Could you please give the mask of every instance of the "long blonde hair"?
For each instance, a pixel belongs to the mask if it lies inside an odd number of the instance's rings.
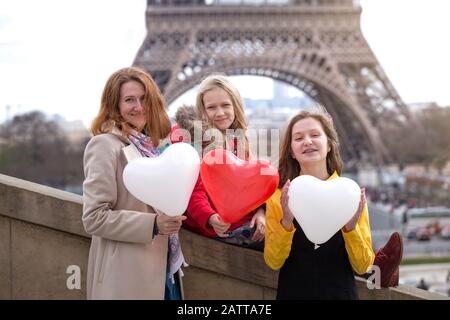
[[[151,76],[145,71],[136,67],[126,67],[115,72],[110,76],[105,85],[102,95],[100,109],[98,114],[91,125],[91,131],[93,135],[110,132],[114,126],[121,130],[125,136],[133,126],[125,121],[121,115],[119,106],[120,98],[120,90],[122,85],[130,81],[138,81],[144,88],[145,93],[143,106],[145,110],[146,120],[146,124],[143,130],[145,134],[151,137],[156,147],[159,144],[160,140],[165,138],[169,134],[171,126],[169,118],[166,111],[166,105],[159,88]]]
[[[241,129],[244,133],[248,130],[248,125],[243,108],[244,106],[242,98],[238,90],[225,76],[218,74],[214,74],[207,77],[200,83],[196,99],[196,112],[198,116],[202,121],[203,130],[214,128],[214,126],[208,118],[203,100],[205,93],[215,88],[219,88],[225,91],[229,97],[232,103],[235,116],[235,118],[229,129],[237,130]],[[243,140],[245,153],[245,158],[248,158],[249,154],[249,143],[246,133]],[[226,142],[225,135],[224,137],[223,137]]]
[[[299,121],[308,118],[312,118],[318,121],[321,125],[327,137],[328,146],[330,147],[330,151],[327,154],[326,159],[327,171],[330,176],[336,171],[340,176],[343,169],[343,164],[339,149],[339,141],[336,129],[335,129],[332,118],[323,108],[319,110],[309,111],[303,111],[293,117],[290,121],[285,131],[280,148],[280,153],[279,170],[280,178],[279,187],[282,187],[288,179],[292,180],[300,174],[301,167],[297,160],[292,157],[292,151],[291,147],[292,139],[292,130],[294,125]]]

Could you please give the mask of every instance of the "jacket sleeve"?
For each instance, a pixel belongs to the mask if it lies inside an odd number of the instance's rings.
[[[264,258],[267,265],[272,269],[277,270],[281,268],[288,257],[290,253],[293,236],[296,230],[292,224],[289,231],[285,230],[281,223],[282,217],[283,215],[280,201],[281,191],[278,189],[266,203],[266,229],[264,253]]]
[[[202,234],[210,234],[214,229],[208,226],[208,221],[210,216],[216,213],[212,206],[210,202],[209,197],[204,186],[202,181],[200,174],[191,196],[187,209],[187,215],[188,219],[192,220],[199,229]]]
[[[375,254],[372,247],[368,210],[367,203],[358,222],[353,230],[349,232],[346,232],[342,229],[345,245],[349,258],[350,264],[355,272],[361,275],[367,272],[374,262]]]
[[[116,178],[116,173],[120,155],[121,146],[117,144],[114,137],[105,134],[93,137],[86,147],[84,157],[84,166],[85,180],[83,184],[83,211],[82,220],[87,233],[101,237],[117,241],[146,243],[152,241],[154,225],[156,214],[127,210],[115,210],[118,196],[118,182]]]

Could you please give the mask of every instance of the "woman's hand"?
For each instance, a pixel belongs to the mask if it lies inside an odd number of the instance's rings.
[[[353,217],[350,220],[344,227],[344,231],[346,232],[350,232],[351,231],[355,228],[358,221],[364,209],[366,204],[365,193],[365,188],[361,188],[361,192],[359,205],[357,210]]]
[[[212,215],[211,215],[208,220],[208,224],[211,225],[218,236],[224,238],[229,236],[225,233],[227,232],[231,225],[230,223],[225,223],[217,213]]]
[[[158,230],[158,234],[163,235],[167,235],[174,234],[178,232],[182,224],[182,221],[186,219],[187,217],[183,215],[181,216],[176,216],[174,217],[168,216],[164,214],[158,214],[156,218],[156,222]]]
[[[290,180],[288,179],[282,189],[281,200],[280,200],[282,208],[283,213],[283,217],[281,221],[281,223],[285,230],[290,230],[290,227],[293,221],[294,217],[291,211],[288,206],[289,198],[288,193],[290,185]]]
[[[259,208],[252,218],[250,222],[249,227],[252,228],[256,225],[256,229],[251,239],[253,241],[260,241],[264,239],[265,233],[265,224],[266,220],[265,213],[265,209],[263,208]]]

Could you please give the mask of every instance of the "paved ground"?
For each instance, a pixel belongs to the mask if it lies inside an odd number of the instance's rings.
[[[373,247],[377,249],[383,246],[387,241],[392,232],[397,231],[402,232],[402,226],[398,218],[383,211],[375,205],[369,203],[369,217],[371,226]],[[426,241],[408,240],[404,237],[404,257],[425,256],[450,256],[450,239],[441,239],[434,235],[430,241]]]
[[[375,205],[369,202],[368,204],[369,212],[369,219],[371,227],[372,239],[373,248],[378,249],[384,245],[387,241],[392,232],[397,231],[401,231],[401,225],[399,221],[394,217],[383,211]]]
[[[447,280],[447,277],[450,272],[450,263],[440,263],[436,264],[408,265],[400,267],[400,283],[413,286],[417,286],[422,278],[428,286],[428,290],[449,296],[450,284]],[[372,242],[375,249],[382,247],[387,241],[393,231],[397,231],[401,232],[402,226],[399,219],[389,214],[373,204],[369,203],[369,216],[372,232]],[[431,256],[450,256],[450,240],[445,240],[434,237],[429,241],[421,241],[404,239],[404,257]]]
[[[428,291],[436,292],[441,294],[450,296],[450,284],[447,280],[447,277],[450,272],[450,263],[442,263],[438,264],[409,265],[400,267],[400,283],[406,285],[417,286],[422,278],[428,287]]]

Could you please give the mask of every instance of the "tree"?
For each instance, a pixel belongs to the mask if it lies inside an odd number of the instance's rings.
[[[4,174],[39,183],[59,188],[64,188],[69,185],[77,184],[81,185],[83,179],[82,164],[82,157],[85,144],[75,148],[70,146],[66,134],[58,125],[55,121],[47,119],[46,115],[38,111],[35,111],[16,116],[9,122],[1,126],[0,134],[0,138],[3,143],[0,153],[0,172]]]
[[[450,125],[450,108],[444,108],[433,106],[416,113],[416,123],[406,122],[384,122],[380,132],[383,140],[394,162],[398,164],[402,167],[409,164],[419,164],[441,168],[450,160]]]

